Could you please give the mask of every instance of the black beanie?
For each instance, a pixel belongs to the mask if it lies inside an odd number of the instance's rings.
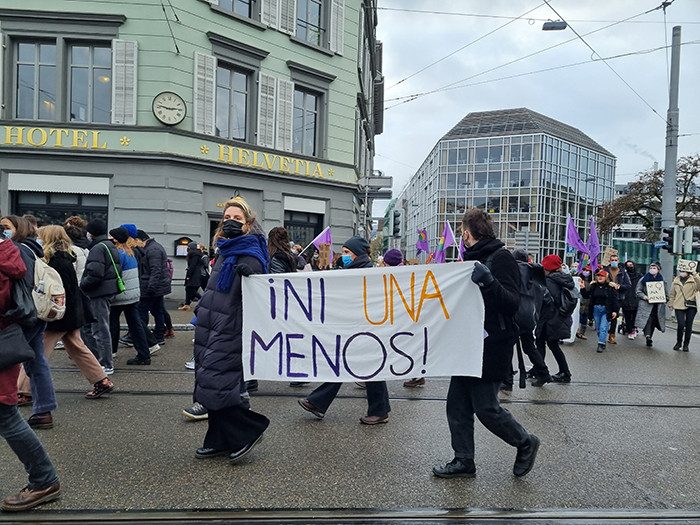
[[[354,236],[349,239],[345,242],[343,246],[358,256],[363,254],[367,254],[370,247],[370,245],[368,241],[362,237],[358,236]]]
[[[88,223],[86,227],[87,232],[95,236],[101,236],[107,234],[107,225],[103,220],[99,219],[94,219]]]
[[[126,228],[122,227],[113,229],[109,232],[110,236],[118,242],[124,244],[122,243],[126,243],[129,237],[129,234]]]
[[[150,238],[148,234],[142,230],[138,228],[137,233],[137,239],[144,241],[148,240]]]

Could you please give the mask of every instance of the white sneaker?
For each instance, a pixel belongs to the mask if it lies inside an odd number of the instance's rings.
[[[107,375],[111,375],[114,373],[114,369],[112,368],[102,367],[105,374]]]
[[[62,340],[59,340],[56,344],[54,348],[56,350],[60,350],[64,349],[64,345]]]
[[[155,344],[155,345],[149,348],[150,354],[152,355],[156,353],[161,348],[159,344]]]
[[[185,368],[190,370],[194,370],[195,368],[195,363],[194,356],[191,360],[185,363]]]
[[[630,333],[629,335],[628,333],[628,339],[630,340],[634,340],[635,338],[635,337],[634,333]]]

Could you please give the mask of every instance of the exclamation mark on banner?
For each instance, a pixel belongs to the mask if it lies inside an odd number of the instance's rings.
[[[423,367],[425,367],[421,371],[422,374],[426,374],[426,372],[425,368],[427,363],[428,345],[428,329],[426,326],[424,329],[424,342],[423,363]]]

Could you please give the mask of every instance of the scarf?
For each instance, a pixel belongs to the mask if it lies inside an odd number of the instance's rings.
[[[268,272],[269,257],[267,243],[263,235],[243,235],[232,239],[218,239],[217,246],[220,254],[224,259],[219,271],[217,282],[217,289],[226,292],[230,289],[232,283],[235,276],[235,266],[240,255],[245,255],[255,257],[259,260],[263,268],[263,274]]]
[[[642,285],[644,285],[648,282],[653,281],[662,281],[664,280],[662,275],[659,271],[656,276],[652,276],[651,274],[647,272],[641,280]]]

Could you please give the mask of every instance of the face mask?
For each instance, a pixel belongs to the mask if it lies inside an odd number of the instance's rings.
[[[626,268],[628,272],[634,272],[635,268],[634,266],[627,266]]]
[[[590,272],[588,271],[583,271],[582,274],[584,277],[588,277],[590,274]]]
[[[242,231],[243,223],[230,219],[223,222],[222,231],[226,238],[230,239],[235,238],[242,235],[243,233]]]
[[[314,255],[314,259],[318,259],[320,257],[318,255]]]
[[[649,272],[652,276],[657,275],[658,271],[659,270],[655,268],[651,268],[649,271]]]
[[[686,272],[680,272],[679,275],[681,278],[686,278],[688,277],[688,273]]]
[[[610,266],[613,268],[617,268],[619,263],[617,262],[610,262]]]
[[[345,266],[347,266],[351,264],[352,262],[352,256],[350,255],[342,255],[342,259]]]
[[[39,246],[42,246],[43,248],[43,240],[41,239],[37,239],[37,244],[38,242]]]
[[[13,232],[10,230],[4,230],[4,235],[6,239],[11,239],[12,237]]]

